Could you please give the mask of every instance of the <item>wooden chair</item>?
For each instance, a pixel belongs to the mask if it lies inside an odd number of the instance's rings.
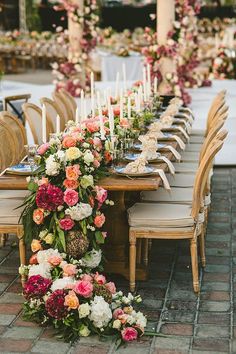
[[[57,127],[56,126],[56,120],[58,114],[60,118],[60,130],[63,131],[65,127],[65,123],[63,114],[60,108],[57,103],[50,99],[45,97],[44,97],[40,99],[40,101],[41,105],[45,105],[46,109],[47,115],[52,123],[53,125],[54,132],[56,132]]]
[[[23,109],[25,116],[26,120],[28,123],[30,127],[34,140],[35,144],[39,145],[42,144],[42,112],[41,108],[40,108],[34,104],[30,103],[27,103],[23,104]],[[54,132],[53,125],[49,117],[47,115],[47,140],[49,140],[49,135]]]
[[[66,124],[69,119],[69,113],[71,112],[68,112],[66,104],[63,100],[60,94],[60,93],[55,91],[55,92],[52,93],[52,97],[53,99],[56,103],[58,107],[59,107],[62,114],[63,115],[63,119],[65,123]]]
[[[21,94],[23,95],[6,96],[4,99],[4,110],[7,111],[11,112],[15,115],[24,123],[25,119],[24,120],[24,115],[22,110],[22,106],[24,102],[25,104],[31,98],[31,94]]]
[[[195,180],[192,202],[192,206],[179,204],[163,204],[137,203],[128,210],[128,219],[130,227],[129,233],[130,251],[130,255],[129,259],[130,265],[130,290],[135,291],[136,250],[136,245],[137,239],[168,239],[177,240],[188,239],[190,242],[190,249],[193,280],[193,289],[197,294],[199,291],[198,261],[197,242],[198,237],[200,241],[200,253],[203,266],[205,265],[205,252],[203,228],[202,227],[204,212],[202,214],[205,187],[211,166],[211,162],[217,153],[223,146],[223,142],[215,138],[214,143],[205,156],[199,167]]]
[[[65,103],[68,108],[68,111],[70,112],[70,116],[69,114],[71,120],[75,120],[75,117],[77,105],[74,98],[65,90],[63,89],[62,88],[59,92]]]
[[[11,128],[7,123],[1,120],[0,121],[0,141],[1,161],[0,160],[1,171],[2,171],[6,168],[18,162],[19,158],[18,142],[14,134],[14,132]]]
[[[25,156],[25,152],[24,145],[28,144],[27,143],[27,140],[25,128],[24,127],[20,120],[18,119],[12,114],[7,111],[2,111],[4,112],[0,112],[0,120],[1,120],[7,123],[8,126],[11,127],[11,128],[14,133],[13,133],[16,138],[18,147],[19,157],[19,161]]]

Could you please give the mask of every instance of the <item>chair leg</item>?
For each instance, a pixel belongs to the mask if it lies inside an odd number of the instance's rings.
[[[148,239],[144,239],[143,242],[144,242],[143,253],[143,262],[146,267],[148,263],[148,259],[149,245],[149,241]]]
[[[203,229],[199,237],[200,254],[201,264],[203,268],[206,266],[206,262],[205,249],[205,238],[204,229]]]
[[[19,231],[17,237],[18,235],[19,241],[19,248],[20,260],[20,264],[22,265],[26,265],[26,249],[24,240],[23,231]],[[23,287],[24,285],[26,280],[26,276],[25,275],[21,275],[21,281]]]
[[[129,238],[130,246],[129,255],[130,273],[130,291],[133,292],[134,292],[135,288],[135,282],[136,264],[136,236],[134,231],[130,231]]]
[[[194,238],[190,240],[190,246],[191,258],[192,268],[193,284],[193,288],[195,293],[199,293],[200,289],[199,286],[199,282],[198,265],[198,258],[197,247],[197,243],[195,238]]]
[[[148,247],[149,251],[151,251],[152,243],[152,239],[149,239],[148,242]]]

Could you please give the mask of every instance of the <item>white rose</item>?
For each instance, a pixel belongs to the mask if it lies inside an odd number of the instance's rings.
[[[80,305],[78,310],[79,314],[79,318],[83,318],[88,316],[90,313],[90,307],[88,303],[85,303]]]
[[[87,150],[84,155],[84,160],[85,164],[89,165],[90,163],[94,161],[94,157],[92,153],[90,152],[92,151]]]
[[[113,328],[116,329],[120,329],[121,325],[121,321],[118,319],[116,319],[113,323]]]
[[[80,221],[81,220],[88,217],[92,214],[92,208],[89,204],[83,203],[76,204],[76,205],[65,210],[65,214],[70,216],[72,220]]]
[[[80,336],[85,337],[89,336],[90,332],[90,331],[87,326],[83,325],[82,325],[80,329],[79,334]]]

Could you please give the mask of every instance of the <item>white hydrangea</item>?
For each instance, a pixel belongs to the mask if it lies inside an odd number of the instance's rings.
[[[37,260],[39,264],[46,263],[47,263],[49,258],[52,256],[60,256],[59,250],[55,249],[49,248],[51,249],[39,251],[37,254]]]
[[[74,283],[74,278],[70,277],[63,277],[65,278],[60,278],[55,280],[52,285],[51,288],[51,289],[54,293],[55,290],[62,289],[66,288],[67,286]]]
[[[89,318],[93,323],[95,327],[99,328],[106,327],[111,319],[112,319],[112,312],[109,305],[104,299],[102,296],[95,296],[93,301],[91,301],[91,312],[89,316]]]
[[[70,216],[72,220],[79,221],[92,215],[92,208],[89,204],[85,203],[78,203],[78,204],[65,210],[65,214]]]
[[[30,266],[28,275],[30,279],[30,277],[35,275],[39,275],[45,278],[50,279],[51,279],[51,268],[50,264],[46,263],[42,263],[40,264]]]
[[[60,169],[60,163],[56,162],[55,159],[54,155],[50,155],[46,160],[46,174],[50,176],[54,176],[58,174]]]
[[[87,252],[85,256],[81,259],[81,265],[85,267],[91,268],[91,269],[95,268],[100,264],[101,260],[102,254],[101,250],[97,250],[93,249],[91,251]]]
[[[57,158],[60,162],[64,162],[65,160],[65,152],[63,150],[59,150],[59,152],[58,150],[56,154],[55,154]]]
[[[80,305],[78,310],[79,314],[79,318],[83,318],[88,316],[90,313],[90,305],[87,303],[82,304]]]

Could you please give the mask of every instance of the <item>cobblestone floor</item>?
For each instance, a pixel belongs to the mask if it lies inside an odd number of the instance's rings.
[[[18,260],[17,249],[8,245],[0,251],[0,292],[0,353],[89,354],[110,354],[114,353],[135,354],[183,354],[187,353],[198,354],[210,354],[236,353],[236,312],[234,315],[234,290],[236,290],[236,232],[234,228],[236,224],[236,168],[221,168],[215,170],[212,192],[212,204],[207,233],[206,247],[207,259],[207,267],[201,274],[201,291],[199,297],[195,296],[192,290],[190,262],[188,244],[184,242],[154,242],[150,270],[150,278],[148,282],[139,282],[138,291],[143,297],[142,309],[149,317],[149,328],[166,336],[160,337],[143,337],[141,341],[115,351],[114,343],[108,342],[100,342],[96,337],[84,338],[73,346],[60,342],[54,337],[51,329],[41,328],[33,323],[23,321],[21,317],[21,304],[23,300],[20,293],[21,289],[17,274]],[[119,278],[117,286],[127,289],[127,282]]]

